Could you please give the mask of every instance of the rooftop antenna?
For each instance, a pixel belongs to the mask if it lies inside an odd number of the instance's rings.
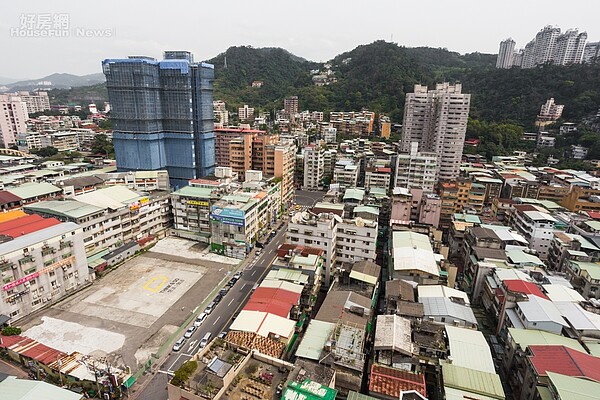
[[[394,43],[393,42],[393,33],[392,33],[390,38],[390,42]]]
[[[225,54],[224,61],[224,69],[227,69],[227,59]]]

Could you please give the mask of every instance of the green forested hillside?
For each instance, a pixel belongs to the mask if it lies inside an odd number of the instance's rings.
[[[310,70],[323,69],[323,64],[307,61],[279,48],[234,47],[208,61],[215,65],[214,98],[226,101],[231,111],[244,104],[263,110],[281,109],[285,96],[298,95],[301,109],[330,111],[335,110],[357,110],[363,108],[389,115],[393,122],[401,123],[405,96],[418,83],[431,86],[442,81],[463,83],[463,92],[472,94],[471,118],[482,122],[499,124],[508,123],[519,125],[524,129],[531,129],[541,106],[548,98],[554,97],[557,103],[565,105],[564,119],[576,121],[596,111],[600,105],[600,65],[578,65],[562,67],[548,65],[538,68],[523,70],[519,69],[501,70],[495,68],[495,55],[474,53],[464,55],[444,49],[426,48],[408,48],[384,41],[377,41],[336,56],[330,63],[338,82],[321,88],[312,84]],[[54,90],[50,92],[52,104],[79,103],[107,100],[104,84],[65,90]],[[261,88],[252,88],[251,83],[256,80],[265,82]]]

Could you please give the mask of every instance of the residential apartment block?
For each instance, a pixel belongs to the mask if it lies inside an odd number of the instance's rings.
[[[411,189],[415,188],[420,189],[427,193],[433,193],[437,180],[437,168],[438,158],[436,152],[419,152],[419,142],[411,142],[409,153],[401,153],[396,156],[396,173],[394,186]]]
[[[91,280],[84,248],[82,228],[71,222],[62,223],[54,218],[45,219],[37,215],[27,215],[20,211],[11,211],[2,215],[2,222],[0,222],[0,231],[7,240],[0,244],[0,273],[3,280],[0,305],[0,314],[8,316],[12,324],[35,311],[72,293],[88,284]]]
[[[28,112],[26,102],[21,99],[21,97],[10,94],[0,94],[0,145],[5,148],[15,145],[17,140],[17,135],[26,133],[27,129]]]
[[[190,179],[206,176],[214,172],[215,163],[214,144],[214,120],[212,92],[212,82],[214,78],[214,66],[204,63],[195,63],[191,53],[179,51],[166,51],[162,62],[148,57],[131,57],[127,59],[107,59],[102,62],[103,71],[106,77],[108,93],[111,105],[111,120],[113,124],[113,140],[117,165],[120,171],[167,169],[173,186],[185,186]]]
[[[401,148],[403,152],[409,153],[413,142],[419,143],[419,150],[426,152],[434,152],[437,156],[437,175],[440,180],[452,180],[458,178],[470,106],[470,94],[463,94],[461,84],[452,85],[443,83],[436,85],[436,89],[430,90],[425,86],[415,85],[414,93],[407,93],[401,139]]]

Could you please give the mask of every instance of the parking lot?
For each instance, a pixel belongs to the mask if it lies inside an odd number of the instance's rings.
[[[40,313],[23,325],[25,335],[66,352],[78,351],[82,353],[100,356],[112,355],[114,359],[133,367],[142,363],[174,334],[191,313],[235,266],[238,261],[206,253],[206,249],[193,242],[176,238],[165,238],[148,252],[126,262],[117,269],[98,280],[90,287]]]

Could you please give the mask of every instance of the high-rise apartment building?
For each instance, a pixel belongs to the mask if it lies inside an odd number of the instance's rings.
[[[189,180],[213,173],[215,165],[214,142],[214,120],[212,98],[212,83],[214,79],[214,67],[210,64],[194,62],[192,54],[184,51],[166,51],[163,61],[141,56],[134,56],[127,59],[107,59],[102,63],[112,110],[111,115],[113,126],[113,141],[118,169],[122,171],[167,169],[172,186],[186,186]]]
[[[411,142],[410,153],[400,154],[396,155],[396,174],[394,187],[400,187],[410,189],[421,189],[426,193],[433,193],[437,179],[437,155],[433,152],[418,152],[419,147],[418,142]]]
[[[214,118],[216,125],[217,123],[224,127],[228,126],[229,122],[229,116],[228,112],[226,108],[226,104],[223,100],[213,101],[213,106]]]
[[[50,109],[50,105],[49,98],[47,92],[41,91],[34,92],[30,93],[26,91],[22,91],[17,94],[27,105],[27,110],[29,114],[35,113],[42,112]]]
[[[442,180],[452,180],[458,176],[463,149],[470,105],[470,94],[463,94],[461,84],[450,85],[449,83],[437,84],[435,90],[428,90],[427,86],[415,85],[414,93],[407,93],[401,139],[402,152],[409,153],[413,142],[417,142],[422,152],[434,152],[437,157],[437,177]]]
[[[292,96],[284,99],[284,112],[289,115],[294,115],[298,113],[299,113],[299,101],[298,96]]]
[[[325,165],[324,154],[325,150],[320,146],[314,144],[310,144],[304,148],[304,169],[303,190],[322,190],[323,188],[324,169]]]
[[[555,49],[552,59],[553,63],[559,65],[565,65],[581,63],[587,38],[587,33],[585,32],[580,33],[576,30],[569,30],[557,38]]]
[[[254,108],[247,105],[243,105],[245,106],[238,108],[238,117],[240,121],[245,121],[254,120]]]
[[[515,45],[515,41],[510,38],[500,42],[499,53],[497,59],[496,68],[503,68],[505,69],[513,67],[513,57]]]
[[[521,68],[532,68],[549,62],[558,65],[567,65],[577,63],[581,63],[584,52],[587,35],[585,32],[579,33],[577,29],[571,29],[562,34],[559,27],[546,26],[536,34],[536,37],[528,43],[523,52]]]
[[[15,144],[16,142],[17,135],[26,133],[27,129],[28,111],[26,103],[21,97],[11,94],[0,94],[0,145],[5,148],[7,148]]]
[[[560,119],[565,105],[556,104],[554,98],[549,98],[541,107],[540,114],[537,119],[544,121],[554,121]]]
[[[598,62],[598,60],[600,57],[600,42],[590,42],[585,45],[582,61],[586,63]]]

